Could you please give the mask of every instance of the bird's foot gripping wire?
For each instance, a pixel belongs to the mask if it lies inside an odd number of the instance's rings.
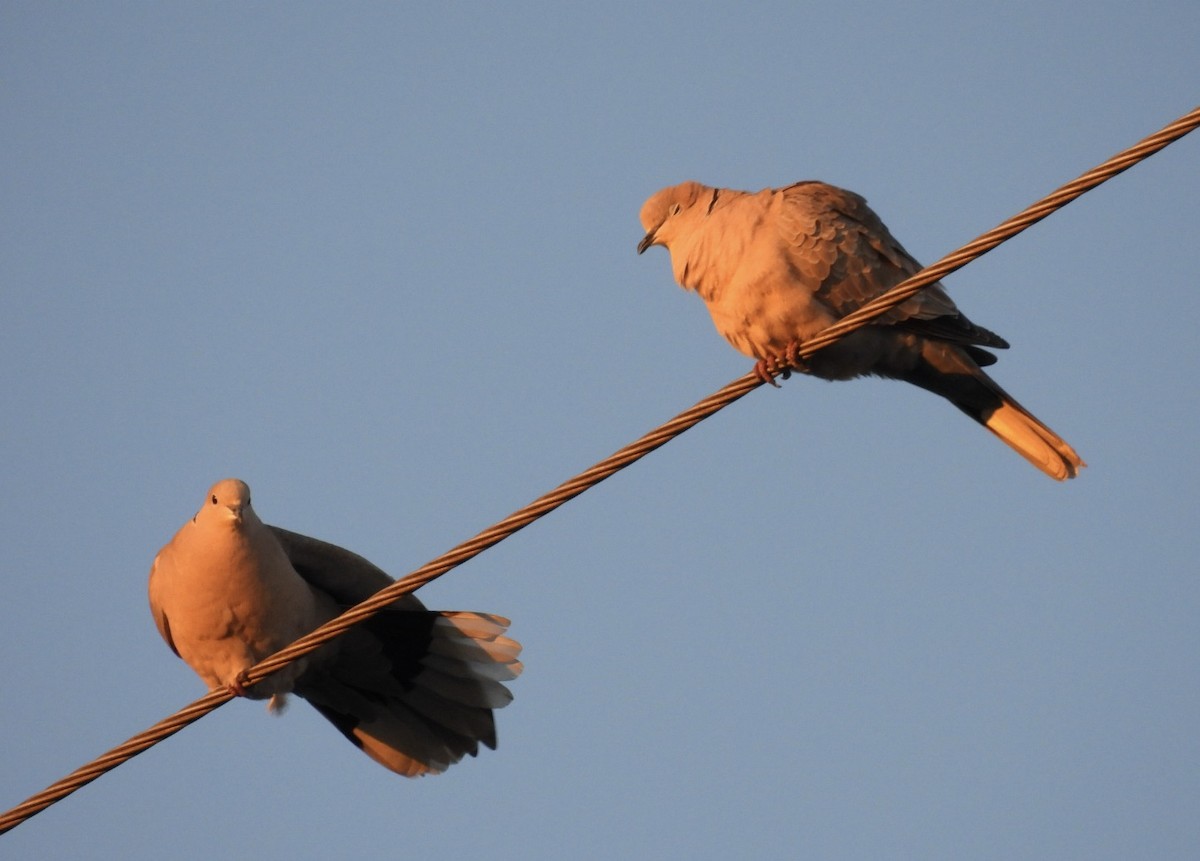
[[[228,692],[237,697],[246,697],[246,688],[249,683],[249,678],[246,670],[242,670],[237,675],[232,682],[227,685]]]
[[[807,371],[807,366],[800,354],[801,344],[797,339],[788,344],[782,354],[760,359],[755,365],[754,372],[761,380],[777,388],[781,387],[775,380],[776,375],[781,376],[785,380],[789,378],[793,369],[802,372]]]

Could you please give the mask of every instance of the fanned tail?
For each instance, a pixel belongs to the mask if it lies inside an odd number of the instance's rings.
[[[479,743],[495,749],[496,736],[493,710],[507,705],[513,698],[504,683],[521,674],[520,644],[504,635],[510,623],[505,617],[483,613],[388,609],[354,628],[333,643],[337,655],[316,665],[297,682],[295,690],[371,758],[393,771],[409,777],[440,773],[466,755],[477,755]]]

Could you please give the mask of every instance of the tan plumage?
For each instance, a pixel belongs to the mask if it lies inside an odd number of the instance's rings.
[[[638,247],[639,254],[655,244],[668,247],[676,281],[704,299],[717,329],[737,350],[758,360],[760,369],[783,363],[788,351],[922,268],[894,238],[861,196],[823,183],[809,182],[751,193],[687,182],[661,190],[649,198],[640,212],[646,234]],[[946,398],[1051,477],[1060,480],[1074,477],[1085,464],[1072,447],[1027,411],[980,368],[997,360],[986,348],[1008,348],[1007,341],[963,316],[940,284],[934,284],[835,344],[812,355],[803,371],[834,381],[869,375],[905,380]]]
[[[493,712],[513,698],[503,683],[521,673],[520,644],[504,635],[510,621],[502,617],[483,613],[429,611],[411,594],[313,653],[245,690],[240,675],[254,664],[394,581],[364,558],[337,546],[262,523],[251,506],[249,486],[236,479],[225,479],[212,487],[201,509],[155,557],[149,580],[150,607],[163,640],[213,689],[227,688],[255,699],[270,697],[272,710],[280,710],[289,691],[307,700],[351,741],[383,766],[408,777],[441,772],[467,754],[476,755],[479,743],[496,748]]]

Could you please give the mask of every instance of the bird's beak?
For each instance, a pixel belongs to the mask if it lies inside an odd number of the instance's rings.
[[[231,513],[232,518],[235,523],[241,523],[243,519],[244,506],[239,504],[227,506]]]
[[[637,254],[641,254],[650,247],[655,244],[655,238],[656,230],[650,230],[637,245]]]

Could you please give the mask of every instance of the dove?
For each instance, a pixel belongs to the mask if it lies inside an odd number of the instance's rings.
[[[269,709],[281,712],[288,692],[304,698],[365,754],[392,771],[410,777],[440,773],[467,754],[477,755],[479,742],[494,750],[497,742],[493,712],[512,700],[504,683],[521,673],[520,644],[504,635],[510,620],[486,613],[429,611],[410,594],[313,652],[247,688],[245,670],[393,582],[388,575],[362,557],[340,547],[262,522],[251,505],[250,487],[239,479],[224,479],[211,487],[200,509],[156,555],[149,575],[149,604],[159,632],[168,645],[212,689],[225,689],[252,699],[270,698]]]
[[[804,341],[920,270],[920,264],[902,247],[860,195],[821,182],[807,181],[752,193],[687,182],[658,191],[646,201],[639,215],[646,234],[637,247],[639,255],[656,244],[668,248],[676,282],[704,299],[717,330],[737,350],[757,360],[756,373],[774,385],[772,374],[794,368],[826,380],[846,380],[865,375],[902,380],[944,397],[1053,479],[1072,479],[1085,464],[1073,448],[1002,389],[982,368],[997,361],[988,348],[1007,349],[1005,339],[965,318],[939,283],[932,284],[870,323],[801,362],[797,354]]]

